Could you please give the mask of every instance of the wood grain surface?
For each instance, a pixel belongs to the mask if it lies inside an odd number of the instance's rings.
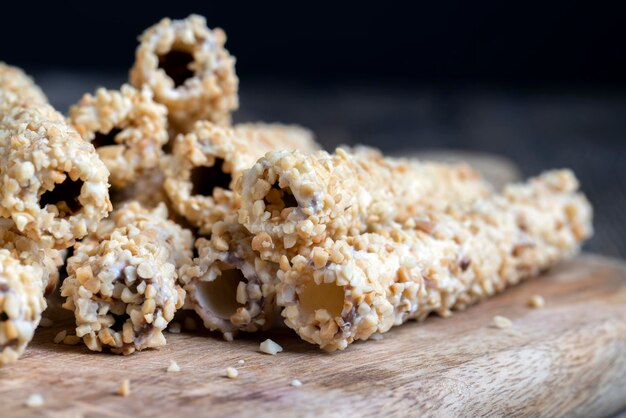
[[[432,317],[421,323],[409,323],[391,330],[382,340],[357,343],[345,351],[327,354],[300,340],[285,328],[267,334],[249,335],[229,343],[212,333],[167,334],[168,345],[161,349],[137,353],[127,357],[89,352],[85,347],[53,344],[54,335],[69,323],[57,320],[52,328],[41,328],[21,361],[0,370],[0,403],[3,416],[89,417],[164,416],[379,416],[383,414],[393,416],[607,416],[626,407],[626,264],[602,256],[583,255],[540,278],[523,283],[483,303],[446,319]],[[285,349],[276,356],[259,353],[259,343],[269,336]],[[513,321],[513,327],[501,330],[490,326],[494,315],[505,315]],[[32,393],[43,394],[45,405],[37,410],[23,406]],[[547,304],[538,310],[527,306],[532,294],[542,294]],[[132,391],[128,397],[117,396],[118,385],[127,377]],[[238,368],[239,376],[235,380],[223,377],[227,366]],[[172,359],[182,368],[179,373],[165,372]],[[302,381],[300,388],[291,385],[293,378]],[[58,306],[46,315],[59,316]]]

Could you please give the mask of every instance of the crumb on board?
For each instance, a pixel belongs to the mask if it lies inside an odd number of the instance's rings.
[[[180,372],[181,369],[177,362],[173,360],[170,360],[170,363],[167,369],[167,372]]]
[[[178,334],[181,333],[181,324],[177,322],[173,322],[169,324],[168,330],[169,332],[174,334]]]
[[[238,377],[239,373],[237,369],[232,367],[227,367],[225,373],[226,371],[226,377],[231,378],[229,379],[234,379]]]
[[[375,341],[379,341],[384,339],[384,335],[380,333],[375,333],[370,336],[370,339]]]
[[[510,319],[504,316],[498,315],[497,315],[493,317],[492,326],[499,329],[505,329],[510,327],[514,324],[513,323]]]
[[[283,348],[278,344],[270,339],[267,339],[261,343],[260,346],[260,351],[264,353],[272,355],[276,355],[278,353],[283,351]]]
[[[223,335],[223,339],[228,342],[232,342],[234,339],[234,337],[232,333],[230,332],[224,332]]]
[[[239,365],[243,365],[245,364],[245,360],[244,359],[240,359],[238,362]]]
[[[40,327],[50,327],[53,325],[53,321],[49,318],[45,317],[42,317],[39,324]]]
[[[529,299],[528,304],[531,308],[540,308],[544,306],[545,305],[545,301],[543,297],[541,295],[535,294]]]
[[[128,379],[124,379],[121,383],[118,390],[118,394],[123,397],[127,397],[130,393],[130,380]]]
[[[293,379],[291,382],[291,386],[295,387],[299,387],[302,386],[302,382],[298,379]]]
[[[75,335],[67,335],[62,339],[63,344],[68,345],[76,345],[81,342],[81,338]]]
[[[61,330],[63,331],[58,332],[54,338],[54,343],[58,344],[62,342],[65,338],[67,335],[67,331],[65,330]]]
[[[43,396],[38,393],[34,393],[29,396],[25,402],[25,406],[29,408],[37,408],[43,406],[44,402]]]

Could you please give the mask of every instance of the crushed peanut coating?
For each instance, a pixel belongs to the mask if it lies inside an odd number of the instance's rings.
[[[188,302],[202,319],[205,327],[211,330],[220,330],[226,338],[231,338],[239,331],[251,332],[270,327],[276,314],[275,294],[277,266],[273,263],[261,260],[251,248],[251,236],[243,227],[234,222],[236,215],[232,215],[224,221],[217,222],[213,226],[210,239],[200,238],[195,242],[198,253],[192,264],[181,267],[181,279],[188,296]]]
[[[138,90],[129,85],[123,85],[119,91],[100,88],[93,94],[85,94],[79,102],[69,109],[69,121],[83,139],[92,143],[110,173],[109,180],[113,187],[120,188],[134,182],[141,173],[157,167],[163,154],[162,148],[168,142],[167,119],[167,110],[164,106],[153,101],[152,91],[146,87]]]
[[[3,113],[0,122],[0,216],[12,219],[19,232],[40,243],[43,247],[60,249],[68,247],[94,229],[99,221],[106,216],[111,209],[108,193],[108,171],[91,145],[83,140],[74,129],[67,125],[53,108],[45,104],[31,104],[27,106],[15,106]],[[57,115],[55,120],[49,115]]]
[[[180,135],[175,139],[172,156],[164,164],[165,179],[164,187],[175,210],[203,233],[210,231],[213,224],[239,208],[239,198],[231,189],[244,170],[248,169],[262,156],[269,151],[283,149],[298,149],[305,153],[315,151],[318,147],[309,131],[300,127],[276,124],[241,124],[228,129],[205,121],[195,123],[193,132],[185,135]]]
[[[100,351],[107,346],[114,353],[128,354],[148,348],[165,345],[164,331],[178,309],[183,307],[185,292],[177,283],[179,266],[190,263],[193,238],[191,232],[168,220],[166,207],[162,205],[152,210],[147,210],[136,202],[130,202],[113,212],[111,219],[103,221],[96,232],[74,246],[74,255],[68,259],[68,276],[62,285],[61,294],[67,298],[63,308],[74,311],[76,322],[76,335],[81,338],[90,350]]]
[[[7,249],[0,249],[0,366],[15,362],[24,351],[27,345],[31,340],[47,305],[43,295],[44,291],[42,278],[44,270],[38,265],[30,265],[24,264]]]
[[[277,304],[284,307],[282,314],[287,325],[295,330],[303,339],[330,351],[345,348],[355,340],[366,340],[376,333],[382,333],[410,319],[422,320],[432,312],[446,317],[454,309],[463,309],[529,277],[534,276],[577,253],[583,240],[592,235],[591,207],[583,195],[577,192],[578,184],[572,173],[566,170],[546,173],[525,183],[507,186],[501,194],[468,203],[456,203],[441,211],[424,209],[422,213],[402,224],[373,225],[371,232],[338,240],[328,238],[307,256],[297,255],[280,263]],[[315,256],[319,252],[325,252],[323,257]]]
[[[154,93],[156,101],[167,106],[170,121],[181,132],[188,132],[197,120],[206,120],[224,125],[229,125],[232,112],[238,108],[238,79],[235,72],[235,60],[224,47],[227,35],[219,28],[211,30],[207,27],[205,18],[197,15],[191,15],[183,20],[173,20],[165,18],[155,25],[149,28],[140,36],[134,65],[130,71],[130,82],[137,87],[148,86]]]
[[[27,74],[19,68],[11,66],[3,62],[0,62],[0,111],[5,113],[11,106],[20,105],[24,105],[28,103],[44,104],[48,103],[46,96],[41,90]]]
[[[464,165],[449,165],[398,159],[384,158],[376,151],[368,148],[360,148],[353,151],[340,148],[333,154],[322,151],[308,155],[286,150],[268,153],[241,176],[235,187],[236,192],[241,194],[241,206],[239,220],[255,237],[257,245],[252,247],[265,259],[278,263],[282,254],[292,255],[313,248],[328,238],[338,239],[367,231],[368,225],[407,220],[422,208],[437,209],[445,208],[449,202],[472,200],[489,195],[491,188],[476,172]]]

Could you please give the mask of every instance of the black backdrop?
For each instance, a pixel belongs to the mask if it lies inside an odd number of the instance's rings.
[[[242,77],[278,77],[309,81],[329,80],[410,81],[421,83],[481,83],[595,85],[626,85],[626,2],[605,3],[601,2],[547,1],[534,5],[529,2],[512,2],[430,1],[417,6],[403,6],[398,2],[287,2],[181,1],[155,2],[128,2],[49,2],[40,5],[25,1],[3,5],[0,33],[0,59],[23,66],[32,71],[43,69],[112,70],[126,69],[131,65],[137,36],[141,31],[164,16],[179,18],[195,12],[206,16],[210,25],[223,27],[229,36],[228,47],[238,59],[238,71]]]

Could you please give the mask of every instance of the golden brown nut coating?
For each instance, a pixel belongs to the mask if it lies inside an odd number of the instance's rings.
[[[192,15],[183,20],[172,20],[166,18],[146,30],[139,38],[140,44],[136,51],[136,59],[130,74],[131,83],[138,87],[146,85],[154,91],[156,101],[167,106],[170,120],[177,129],[183,132],[189,131],[197,120],[206,120],[225,125],[230,124],[231,114],[238,106],[238,79],[235,73],[235,60],[224,47],[227,35],[220,29],[209,30],[203,16]]]
[[[95,95],[85,94],[79,102],[70,108],[69,121],[76,129],[83,139],[92,143],[110,173],[109,181],[115,188],[121,188],[136,181],[141,174],[158,166],[163,154],[162,148],[168,142],[167,121],[167,110],[164,106],[153,101],[152,93],[147,87],[140,90],[125,84],[119,91],[101,88],[96,91]]]
[[[0,111],[6,111],[12,105],[20,104],[25,105],[30,103],[41,104],[48,103],[47,98],[41,90],[27,74],[19,68],[8,65],[0,61]]]

